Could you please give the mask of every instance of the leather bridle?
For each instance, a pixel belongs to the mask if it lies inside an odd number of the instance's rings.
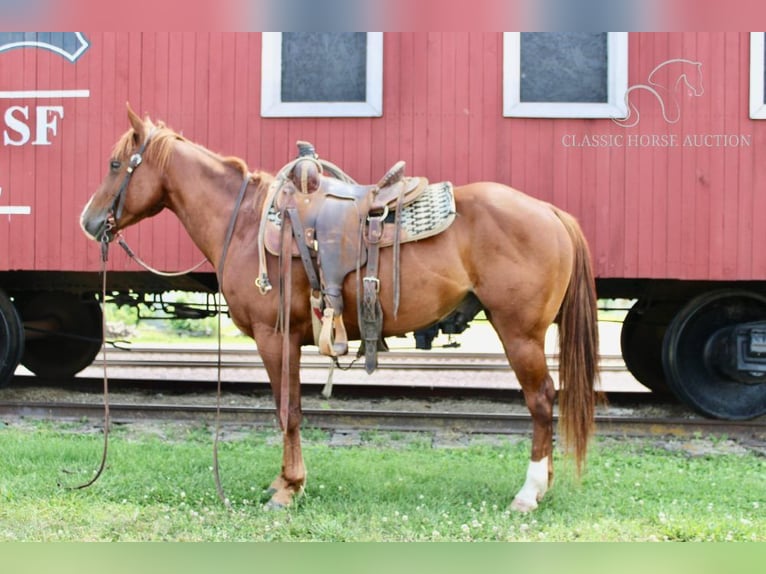
[[[116,225],[121,216],[124,209],[127,189],[133,174],[143,161],[143,155],[150,141],[156,130],[157,129],[153,127],[138,150],[130,156],[128,165],[125,176],[111,205],[107,213],[103,231],[104,234],[110,234]]]

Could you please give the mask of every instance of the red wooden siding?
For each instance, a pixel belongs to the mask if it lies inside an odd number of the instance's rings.
[[[748,119],[749,33],[631,33],[629,39],[629,85],[646,83],[650,72],[664,60],[684,58],[701,62],[705,93],[697,98],[683,88],[679,93],[681,117],[675,125],[664,121],[656,99],[646,90],[631,94],[641,113],[639,126],[625,129],[608,119],[527,119],[502,117],[502,33],[386,33],[384,37],[384,110],[382,118],[265,119],[260,117],[260,33],[85,33],[92,46],[74,65],[51,53],[25,49],[0,53],[0,90],[89,89],[89,99],[0,100],[0,121],[9,106],[55,105],[65,108],[50,146],[0,146],[0,205],[32,205],[32,215],[0,216],[0,269],[97,270],[99,249],[81,235],[77,215],[103,175],[111,146],[126,128],[125,101],[215,151],[245,157],[251,166],[275,171],[293,156],[296,139],[312,139],[321,155],[342,166],[359,181],[374,181],[399,158],[407,161],[407,172],[460,183],[479,180],[499,180],[570,211],[579,218],[590,241],[598,276],[697,279],[763,279],[766,275],[766,259],[761,230],[766,229],[766,122]],[[163,215],[126,232],[135,249],[155,266],[172,270],[192,265],[200,256],[172,215]],[[749,147],[566,147],[562,138],[589,135],[676,135],[682,144],[686,135],[727,134],[750,136]],[[112,268],[135,270],[134,265],[115,253]]]

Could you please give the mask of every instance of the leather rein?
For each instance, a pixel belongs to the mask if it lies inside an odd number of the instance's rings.
[[[125,176],[110,207],[99,240],[101,245],[102,305],[106,299],[106,276],[109,244],[112,238],[117,238],[119,244],[134,261],[149,272],[166,277],[176,277],[192,272],[208,261],[207,257],[188,270],[170,273],[157,270],[148,265],[139,258],[127,244],[119,232],[115,236],[111,234],[123,212],[128,185],[134,172],[143,163],[143,155],[157,128],[153,128],[147,136],[138,151],[131,155]],[[218,496],[226,507],[230,507],[230,503],[223,490],[220,479],[218,459],[218,446],[220,434],[220,409],[222,380],[221,335],[220,308],[218,318],[218,338],[216,427],[213,451],[214,465],[213,469]],[[233,209],[225,235],[220,261],[217,271],[219,301],[222,296],[224,271],[224,266],[242,203],[252,177],[250,173],[245,173]],[[101,476],[106,465],[108,445],[108,436],[110,423],[108,393],[108,382],[106,362],[106,316],[102,313],[102,351],[104,370],[104,443],[101,462],[94,476],[88,482],[71,488],[78,489],[89,487]]]

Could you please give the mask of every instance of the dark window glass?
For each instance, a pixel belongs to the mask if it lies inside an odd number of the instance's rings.
[[[283,102],[366,102],[366,69],[367,33],[315,33],[283,32],[282,37],[282,59],[281,94]]]
[[[520,39],[521,89],[520,93],[522,102],[563,102],[606,103],[608,99],[607,79],[608,75],[607,33],[575,33],[521,33]]]

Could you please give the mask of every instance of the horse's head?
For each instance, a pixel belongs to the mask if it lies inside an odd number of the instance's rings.
[[[704,95],[704,90],[702,74],[702,63],[695,61],[689,61],[688,65],[684,68],[684,73],[681,77],[689,89],[692,95],[698,97]]]
[[[115,146],[110,159],[106,176],[83,210],[80,220],[84,232],[93,239],[99,241],[111,241],[117,231],[160,212],[164,208],[165,192],[163,185],[162,168],[153,161],[145,161],[154,136],[159,128],[148,119],[143,120],[128,106],[128,117],[132,127],[122,136]]]

